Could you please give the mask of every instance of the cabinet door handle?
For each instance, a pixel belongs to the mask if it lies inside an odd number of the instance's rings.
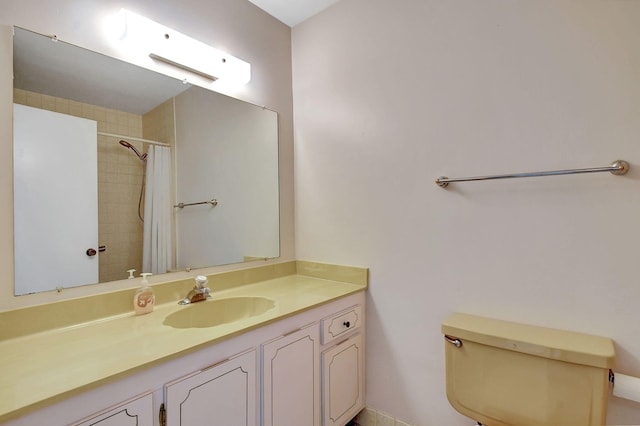
[[[294,330],[287,332],[286,333],[281,336],[284,337],[285,337],[297,332],[301,330],[302,328],[303,327],[299,328],[298,328]]]
[[[160,426],[166,426],[166,409],[164,403],[162,403],[160,407],[159,416],[159,422]]]

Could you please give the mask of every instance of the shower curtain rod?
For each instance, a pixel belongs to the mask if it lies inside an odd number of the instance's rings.
[[[166,143],[161,142],[148,139],[139,138],[135,137],[110,133],[102,132],[98,131],[97,134],[103,136],[111,137],[128,140],[146,143],[159,146],[171,147],[171,145]]]
[[[458,178],[449,178],[445,176],[440,177],[434,182],[439,186],[445,188],[447,187],[449,183],[458,182],[488,180],[514,178],[563,175],[587,173],[610,172],[615,175],[622,175],[626,174],[630,167],[628,162],[621,160],[617,160],[608,166],[595,168],[574,169],[550,171],[508,174]]]

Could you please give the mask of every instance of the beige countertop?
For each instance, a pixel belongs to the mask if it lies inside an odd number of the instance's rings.
[[[292,315],[366,289],[367,285],[367,270],[363,268],[351,268],[347,282],[342,281],[344,274],[330,274],[323,278],[322,264],[299,262],[295,274],[249,283],[238,284],[216,291],[214,286],[211,300],[196,305],[231,297],[263,297],[274,301],[274,307],[263,314],[207,328],[174,328],[164,324],[165,318],[174,312],[195,307],[177,305],[177,299],[157,305],[154,312],[136,317],[132,311],[81,323],[4,339],[0,344],[0,422],[61,400],[93,387],[134,373],[181,355],[186,354]],[[6,328],[7,319],[0,323]]]

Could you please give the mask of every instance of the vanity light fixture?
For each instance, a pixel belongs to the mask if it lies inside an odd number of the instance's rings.
[[[121,9],[117,26],[118,37],[129,49],[134,50],[139,54],[143,54],[155,61],[159,61],[189,72],[209,80],[235,84],[247,84],[251,78],[251,64],[149,19],[125,9]]]

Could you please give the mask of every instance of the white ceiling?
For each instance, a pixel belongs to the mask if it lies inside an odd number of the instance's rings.
[[[292,27],[312,16],[320,12],[339,0],[248,0],[286,24]]]

